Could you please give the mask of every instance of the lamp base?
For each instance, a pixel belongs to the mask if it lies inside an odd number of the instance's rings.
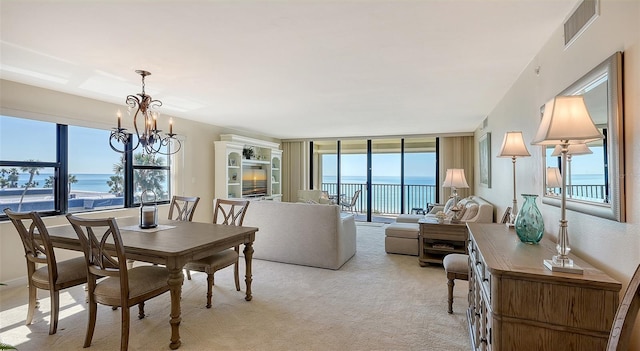
[[[553,272],[559,272],[577,274],[582,274],[584,273],[582,268],[574,264],[565,264],[561,262],[555,264],[554,260],[543,260],[544,266]]]

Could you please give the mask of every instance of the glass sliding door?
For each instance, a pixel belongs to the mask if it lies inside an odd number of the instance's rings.
[[[426,211],[429,203],[435,203],[438,198],[438,185],[437,172],[437,138],[432,137],[430,138],[404,138],[404,210],[402,213],[414,213]]]
[[[369,207],[367,200],[369,196],[368,187],[368,167],[367,140],[341,140],[340,145],[340,191],[339,195],[344,209],[357,214],[356,220],[366,220],[366,216]]]
[[[421,213],[427,210],[430,203],[435,203],[438,197],[437,178],[437,137],[417,137],[405,139],[399,138],[360,140],[324,140],[311,142],[311,188],[324,190],[335,203],[344,204],[343,210],[356,213],[356,220],[365,221],[389,221],[389,217],[404,213]]]
[[[373,218],[384,217],[401,213],[402,201],[402,155],[401,151],[402,143],[401,139],[396,138],[392,139],[376,139],[371,141],[372,146],[371,149],[372,173],[371,186],[371,208]]]

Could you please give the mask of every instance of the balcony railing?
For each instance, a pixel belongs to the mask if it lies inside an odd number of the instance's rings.
[[[383,214],[401,214],[401,185],[397,184],[372,184],[372,213]],[[435,185],[404,185],[405,195],[404,212],[409,213],[413,208],[427,209],[427,204],[436,202],[436,189]],[[366,184],[358,183],[341,183],[341,189],[338,193],[336,183],[322,183],[322,190],[326,191],[331,195],[340,195],[343,201],[349,202],[353,195],[358,190],[362,191],[356,202],[355,209],[360,212],[364,212],[366,208],[367,191]]]
[[[401,214],[401,202],[400,193],[401,186],[398,184],[372,184],[372,213],[377,214]],[[405,191],[405,200],[404,213],[410,213],[415,208],[426,209],[428,203],[436,203],[436,185],[404,185]],[[357,200],[355,208],[358,212],[365,212],[366,208],[367,191],[366,184],[358,183],[341,183],[341,191],[337,192],[337,183],[322,183],[322,190],[327,191],[331,196],[340,195],[342,201],[349,202],[353,195],[357,190],[361,190],[361,194]],[[571,185],[570,193],[572,198],[579,199],[594,199],[601,200],[606,203],[605,189],[605,185]],[[558,194],[559,189],[555,189]]]

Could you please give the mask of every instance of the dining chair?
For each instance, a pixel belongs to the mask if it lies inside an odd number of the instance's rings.
[[[352,212],[354,212],[355,206],[361,192],[361,190],[356,190],[352,198],[347,202],[342,202],[341,204],[343,212],[344,210],[348,210]]]
[[[228,249],[214,254],[205,258],[190,262],[185,265],[186,270],[194,270],[206,273],[208,286],[207,293],[207,301],[206,308],[211,308],[212,295],[212,291],[214,283],[214,272],[234,264],[234,274],[236,290],[240,292],[239,270],[238,266],[239,254],[239,246],[236,246],[232,249]],[[241,226],[249,204],[249,200],[239,200],[217,199],[215,203],[213,223],[227,225]]]
[[[201,197],[195,197],[175,196],[175,194],[172,198],[168,215],[168,220],[192,221],[193,216],[196,208]],[[188,280],[191,280],[190,270],[185,269]],[[174,208],[176,215],[174,218]]]
[[[168,270],[162,266],[146,265],[128,269],[123,242],[118,226],[114,218],[92,219],[86,219],[67,214],[67,218],[78,236],[83,250],[85,259],[89,300],[89,317],[85,339],[83,347],[90,347],[95,328],[98,303],[115,307],[121,307],[121,350],[127,350],[128,346],[130,323],[130,306],[138,305],[140,319],[144,318],[144,305],[145,301],[169,291],[168,281],[169,275]]]
[[[173,220],[188,221],[192,221],[193,216],[196,208],[200,199],[199,197],[195,197],[175,196],[175,194],[172,198],[168,215],[168,219]],[[174,211],[175,210],[176,215],[174,218]]]
[[[83,284],[87,282],[86,266],[84,258],[80,257],[58,262],[55,257],[55,253],[46,227],[37,212],[14,212],[7,208],[3,210],[15,227],[22,241],[24,247],[27,266],[27,275],[29,294],[29,299],[26,325],[31,325],[37,304],[37,289],[49,290],[51,305],[51,313],[49,335],[56,334],[57,329],[59,310],[59,290]],[[36,264],[45,265],[36,269]]]
[[[636,270],[629,284],[618,308],[616,314],[610,333],[606,350],[609,351],[624,351],[629,350],[630,343],[634,325],[640,308],[640,264]]]

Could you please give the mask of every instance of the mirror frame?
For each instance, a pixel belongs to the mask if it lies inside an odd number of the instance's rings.
[[[608,99],[608,111],[607,126],[608,132],[606,149],[608,153],[608,173],[610,197],[609,203],[605,204],[583,200],[567,198],[566,208],[575,211],[621,222],[626,222],[625,178],[624,159],[623,91],[622,77],[623,61],[622,52],[616,52],[604,61],[557,95],[574,95],[588,85],[606,74],[608,77],[607,81]],[[560,196],[551,196],[546,193],[546,157],[545,146],[542,146],[543,180],[542,203],[560,207],[561,203]]]

